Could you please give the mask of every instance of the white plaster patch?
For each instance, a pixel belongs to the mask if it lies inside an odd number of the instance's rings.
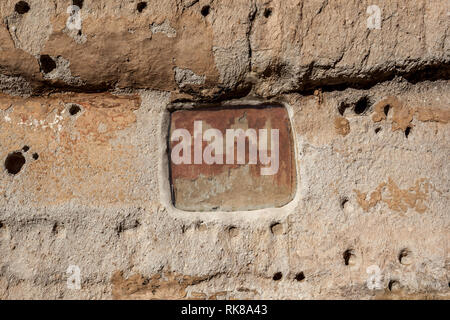
[[[50,72],[43,75],[44,79],[53,80],[61,80],[68,84],[76,86],[80,86],[84,84],[83,80],[80,77],[72,76],[70,68],[70,61],[67,60],[60,56],[54,58],[52,57],[56,64],[56,68]]]
[[[185,87],[187,85],[200,85],[205,83],[206,77],[207,76],[202,76],[195,74],[192,70],[188,69],[184,69],[176,67],[175,70],[175,79],[177,83],[177,85],[181,88]]]
[[[24,126],[31,127],[35,130],[40,129],[45,129],[49,128],[55,131],[55,132],[59,132],[61,131],[63,127],[61,123],[60,123],[63,119],[62,112],[64,112],[64,110],[60,113],[55,113],[53,120],[49,122],[45,120],[31,119],[25,120],[27,121],[19,120],[21,121],[16,124],[19,125]]]
[[[170,38],[176,37],[176,30],[170,26],[170,25],[167,19],[163,23],[159,24],[153,23],[150,25],[150,29],[153,34],[158,33],[162,33],[166,35]]]

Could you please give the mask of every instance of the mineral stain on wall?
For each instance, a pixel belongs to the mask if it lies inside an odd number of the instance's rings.
[[[369,197],[367,197],[367,193],[358,190],[354,190],[357,196],[358,203],[366,212],[380,202],[384,202],[391,210],[405,213],[410,208],[419,213],[424,213],[428,207],[425,204],[430,191],[430,185],[425,178],[417,180],[414,186],[406,189],[400,189],[394,181],[389,177],[387,182],[381,182],[375,191],[371,192]]]
[[[171,136],[176,129],[186,129],[190,134],[190,154],[191,163],[174,164],[173,155],[174,146],[183,142],[170,141],[169,155],[173,193],[173,200],[176,207],[187,211],[224,211],[251,210],[269,207],[280,207],[286,204],[291,200],[296,189],[296,171],[292,133],[289,116],[285,107],[274,105],[270,106],[251,107],[245,106],[221,108],[212,108],[204,110],[179,110],[172,113],[170,131]],[[223,154],[219,155],[221,163],[208,164],[203,161],[198,164],[194,163],[194,121],[202,122],[203,135],[205,131],[211,128],[219,130],[222,134]],[[233,140],[233,163],[228,163],[226,154],[227,146],[227,136],[230,130],[244,130],[253,129],[257,136],[257,141],[252,140],[252,147],[249,136],[245,136],[245,159],[242,164],[238,163],[238,138]],[[278,164],[275,173],[268,175],[263,175],[263,169],[274,165],[273,158],[271,163],[263,164],[259,153],[262,146],[269,149],[267,155],[276,156]],[[278,146],[271,145],[272,129],[278,130]],[[257,156],[256,163],[250,163],[251,151],[253,146]],[[201,154],[210,143],[201,137]],[[267,139],[263,141],[260,130],[267,129]]]

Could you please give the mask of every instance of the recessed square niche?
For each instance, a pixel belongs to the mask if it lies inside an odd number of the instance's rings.
[[[171,112],[170,119],[168,149],[170,183],[173,203],[176,208],[187,211],[243,211],[282,207],[293,199],[296,188],[296,170],[292,130],[288,113],[283,105],[262,105],[260,106],[242,106],[183,109]]]

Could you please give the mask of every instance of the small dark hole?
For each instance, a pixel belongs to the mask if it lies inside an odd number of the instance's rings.
[[[398,284],[398,281],[394,280],[390,280],[388,284],[388,287],[389,291],[392,291],[392,287],[397,284]]]
[[[121,223],[116,227],[116,231],[117,235],[119,235],[124,231],[124,227],[122,223]]]
[[[374,130],[377,135],[381,130],[381,129],[382,128],[378,127]]]
[[[37,160],[39,157],[38,153],[33,153],[32,158],[35,160]]]
[[[399,254],[398,257],[399,262],[402,263],[402,260],[403,258],[408,256],[409,254],[409,250],[407,249],[402,249]]]
[[[351,249],[346,250],[343,254],[343,257],[345,265],[349,265],[349,261],[350,259],[353,255],[353,250]]]
[[[0,229],[4,227],[4,225],[0,220]]]
[[[277,281],[281,279],[282,277],[282,273],[280,272],[278,272],[273,275],[273,280]]]
[[[264,16],[265,18],[269,18],[271,16],[272,12],[272,8],[266,8],[264,11]]]
[[[390,109],[390,105],[386,105],[384,108],[384,113],[387,118],[387,116],[388,114]]]
[[[23,152],[25,152],[29,151],[30,147],[26,145],[22,148]]]
[[[300,272],[296,274],[295,279],[295,280],[300,281],[304,280],[305,278],[305,276],[303,272]]]
[[[208,5],[204,6],[203,6],[201,10],[201,12],[202,16],[207,17],[205,16],[209,15],[210,11],[210,6]]]
[[[139,2],[137,5],[137,9],[140,14],[147,6],[147,2]]]
[[[44,73],[48,73],[52,71],[56,68],[56,62],[48,55],[41,55],[40,57],[40,61],[41,69]]]
[[[276,234],[280,232],[281,230],[282,232],[282,227],[280,223],[278,222],[274,222],[270,225],[270,229],[272,234]]]
[[[72,4],[77,6],[81,9],[83,6],[84,0],[73,0],[72,3]]]
[[[24,1],[19,1],[15,6],[15,12],[20,13],[18,14],[23,14],[27,13],[30,9],[30,7],[28,3]]]
[[[52,230],[53,231],[51,231],[53,235],[57,235],[59,232],[61,228],[60,226],[56,221],[53,225]]]
[[[25,157],[23,156],[21,152],[13,152],[8,155],[5,161],[5,167],[8,172],[9,173],[15,175],[15,174],[19,173],[25,163]]]
[[[82,31],[80,29],[77,34],[79,36],[83,35],[82,34]]]
[[[407,139],[411,131],[411,127],[408,126],[405,131],[405,136]]]
[[[341,209],[344,209],[345,205],[348,201],[348,199],[347,198],[343,198],[341,201],[340,205]]]
[[[71,114],[72,116],[75,115],[81,111],[81,108],[77,105],[73,104],[69,109],[70,116]]]
[[[354,112],[357,114],[362,114],[368,109],[369,105],[369,99],[366,97],[361,97],[363,98],[359,99],[354,108]]]
[[[338,106],[338,111],[341,116],[343,116],[345,112],[346,109],[349,108],[349,105],[343,102],[342,101],[339,107]]]

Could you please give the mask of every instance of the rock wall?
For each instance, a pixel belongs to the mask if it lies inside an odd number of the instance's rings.
[[[0,2],[0,157],[0,299],[255,299],[378,299],[449,298],[450,146],[450,78],[449,4],[440,0],[367,1],[321,0],[172,0],[150,1],[96,0],[5,0]],[[217,109],[237,110],[238,106],[257,106],[272,104],[284,107],[288,115],[291,148],[283,160],[293,165],[277,188],[272,180],[252,180],[249,171],[237,172],[233,184],[222,176],[212,183],[177,185],[188,194],[190,210],[182,210],[172,199],[173,186],[168,154],[170,122],[176,111]],[[213,186],[227,186],[236,196],[245,193],[236,188],[248,181],[264,193],[229,200],[229,211],[200,205]],[[257,208],[260,202],[272,200],[263,194],[287,186],[288,200]],[[247,211],[249,200],[257,207]]]

